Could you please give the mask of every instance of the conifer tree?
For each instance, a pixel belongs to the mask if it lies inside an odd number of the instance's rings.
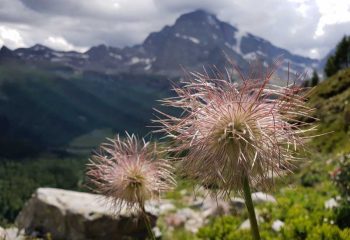
[[[319,78],[317,73],[314,69],[313,74],[311,80],[311,87],[313,87],[317,85],[318,85],[319,81]]]
[[[324,71],[328,77],[338,72],[339,70],[350,67],[350,36],[344,36],[340,42],[338,44],[336,48],[335,54],[334,54],[328,58]]]

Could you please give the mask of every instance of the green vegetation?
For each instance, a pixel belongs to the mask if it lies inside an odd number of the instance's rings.
[[[39,68],[23,64],[13,63],[3,63],[0,67],[0,219],[0,225],[11,224],[27,200],[38,187],[56,187],[66,189],[83,190],[83,174],[89,153],[107,137],[112,137],[117,132],[122,134],[126,131],[134,132],[142,136],[148,133],[154,113],[152,107],[158,107],[157,100],[170,95],[169,79],[161,76],[129,74],[110,75],[91,72],[76,72],[68,68]],[[70,155],[71,153],[80,155]]]
[[[310,161],[300,163],[295,175],[279,180],[273,193],[277,200],[277,204],[258,204],[257,208],[259,215],[263,220],[260,224],[261,239],[270,240],[287,240],[291,239],[304,240],[333,239],[341,240],[350,239],[350,205],[348,200],[350,176],[350,161],[346,153],[350,152],[349,130],[350,118],[350,69],[345,69],[328,79],[320,83],[313,89],[309,99],[310,106],[315,108],[315,117],[320,119],[317,132],[312,133],[319,136],[310,141],[311,152],[306,158]],[[239,230],[240,224],[247,219],[246,215],[215,217],[195,235],[179,230],[166,239],[221,239],[232,240],[251,239],[250,230]],[[325,209],[325,202],[332,198],[337,199],[339,206],[334,209]],[[283,221],[285,224],[278,233],[272,229],[272,224],[277,219]]]
[[[319,81],[319,77],[317,71],[315,70],[314,69],[312,75],[311,79],[307,80],[304,81],[302,85],[307,88],[308,87],[316,87],[314,86],[318,85]]]
[[[350,239],[350,206],[349,202],[350,162],[349,157],[343,154],[350,152],[349,130],[350,120],[350,69],[344,69],[316,86],[310,95],[309,102],[315,110],[315,117],[320,120],[316,135],[321,134],[310,142],[313,149],[311,153],[307,158],[311,160],[299,167],[300,171],[293,177],[289,177],[285,181],[278,183],[274,195],[277,200],[277,205],[269,204],[261,204],[257,206],[258,212],[263,221],[260,225],[262,239],[269,240],[276,239],[285,240],[292,239],[303,240],[334,239],[341,240]],[[215,218],[206,226],[201,228],[196,237],[200,239],[225,239],[229,240],[250,239],[250,232],[245,230],[239,230],[239,226],[246,218],[238,215],[236,216],[226,216]],[[332,198],[338,198],[342,196],[338,207],[333,210],[325,208],[325,202]],[[272,223],[278,219],[286,223],[279,232],[272,231]],[[315,153],[320,151],[321,155]],[[341,157],[336,157],[339,153]]]
[[[158,106],[157,100],[170,95],[169,82],[166,77],[131,74],[108,75],[91,72],[78,73],[47,70],[24,65],[0,65],[0,128],[1,132],[0,141],[0,156],[7,158],[18,158],[30,155],[34,156],[43,150],[63,150],[72,142],[77,145],[76,139],[82,136],[86,139],[86,135],[101,129],[109,129],[113,132],[123,133],[127,130],[142,135],[146,134],[151,130],[146,127],[151,125],[154,112],[152,108]]]
[[[277,200],[277,204],[261,204],[257,206],[259,216],[263,219],[260,228],[262,239],[269,240],[274,240],[278,239],[283,240],[295,239],[302,240],[327,239],[346,240],[350,239],[350,228],[343,229],[336,225],[337,214],[335,210],[325,208],[324,203],[331,198],[336,197],[339,193],[334,186],[328,173],[329,169],[333,169],[339,159],[332,159],[326,166],[320,157],[317,161],[306,167],[294,177],[287,179],[289,183],[289,187],[282,187],[274,193]],[[226,216],[213,219],[210,224],[200,229],[197,235],[198,239],[207,239],[214,240],[225,239],[230,240],[251,239],[249,230],[239,230],[239,226],[246,218],[238,215],[236,216]],[[311,185],[307,187],[300,185],[301,176],[306,176],[310,171],[310,169],[319,169],[319,173],[312,172],[309,174],[313,175],[312,179],[315,179],[316,174],[318,180]],[[275,220],[282,220],[285,224],[279,232],[272,230],[272,225]],[[348,222],[346,227],[350,227]]]
[[[137,133],[141,136],[150,130],[144,127],[148,125],[157,99],[170,95],[168,83],[160,77],[130,75],[124,74],[118,76],[100,75],[95,73],[51,72],[30,67],[7,66],[1,65],[0,70],[0,129],[2,133],[0,137],[0,159],[0,226],[12,223],[25,202],[38,187],[55,187],[76,190],[84,190],[84,166],[87,161],[87,156],[68,156],[66,151],[85,154],[104,139],[116,132],[122,133],[126,130]],[[287,240],[291,239],[302,240],[350,240],[350,206],[349,202],[350,162],[346,153],[350,153],[350,68],[337,71],[333,76],[318,84],[313,79],[313,85],[317,85],[310,94],[309,103],[315,110],[314,117],[320,119],[318,129],[312,134],[321,135],[310,141],[312,152],[308,156],[309,162],[300,163],[295,175],[278,181],[273,193],[277,200],[277,204],[257,204],[258,215],[264,220],[260,223],[262,240]],[[182,228],[176,229],[173,233],[164,233],[164,239],[182,240],[193,239],[217,239],[238,240],[251,239],[250,230],[239,230],[240,224],[248,218],[246,214],[214,218],[196,234],[189,233]],[[180,180],[176,191],[167,193],[166,197],[174,199],[176,208],[183,208],[181,191],[192,191],[191,184]],[[338,208],[326,209],[324,204],[328,199],[340,197]],[[272,224],[277,219],[286,223],[279,232],[272,230]],[[344,66],[344,55],[336,61],[337,51],[330,64]],[[56,151],[61,157],[54,155],[40,155],[45,150]],[[337,48],[342,49],[344,44]]]
[[[318,85],[319,81],[319,78],[317,73],[314,69],[313,74],[311,80],[311,87],[313,87],[317,85]]]
[[[314,134],[321,134],[322,136],[315,137],[310,145],[316,146],[316,150],[325,153],[346,153],[350,151],[349,131],[350,117],[350,69],[345,69],[319,84],[313,91],[310,97],[310,105],[317,110],[315,112],[315,117],[320,120],[317,132]]]
[[[37,159],[27,159],[20,161],[1,159],[0,164],[0,225],[2,226],[13,223],[17,215],[22,208],[24,204],[30,197],[33,192],[39,187],[55,187],[64,189],[79,190],[84,190],[83,182],[85,165],[88,159],[84,157],[59,158],[52,156],[43,156]]]
[[[334,181],[339,190],[341,198],[340,202],[340,206],[336,209],[336,221],[337,225],[343,228],[348,227],[349,227],[350,223],[350,155],[346,155],[340,159],[338,166],[333,172],[332,175]]]

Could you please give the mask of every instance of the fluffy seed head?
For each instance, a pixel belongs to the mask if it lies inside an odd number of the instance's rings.
[[[193,73],[191,78],[185,81],[181,87],[175,87],[174,89],[178,96],[163,100],[163,105],[179,108],[183,110],[181,117],[171,116],[161,112],[164,117],[154,121],[161,124],[161,131],[174,140],[174,146],[169,151],[181,153],[180,158],[183,172],[186,176],[198,181],[202,185],[215,187],[219,189],[219,193],[227,194],[231,191],[242,191],[242,178],[247,175],[251,184],[259,184],[266,188],[271,187],[272,181],[268,180],[275,175],[280,175],[282,171],[291,169],[294,160],[296,160],[295,149],[304,145],[304,133],[312,129],[307,123],[302,121],[303,117],[309,117],[311,109],[305,106],[305,100],[300,89],[294,84],[281,87],[268,84],[274,72],[270,69],[262,77],[254,79],[242,76],[241,82],[233,83],[229,77],[225,77],[220,74],[213,77],[198,73]]]
[[[156,198],[163,192],[170,189],[176,184],[172,174],[172,166],[165,160],[160,158],[160,154],[157,150],[155,145],[151,146],[150,142],[140,141],[135,136],[127,134],[125,141],[120,139],[119,135],[114,139],[109,139],[110,142],[102,145],[100,152],[92,157],[88,166],[87,176],[92,184],[95,191],[106,196],[118,210],[125,205],[131,208],[142,209],[146,200]]]

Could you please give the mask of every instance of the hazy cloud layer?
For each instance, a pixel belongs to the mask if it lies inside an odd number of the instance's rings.
[[[242,29],[264,38],[276,45],[287,49],[294,53],[314,57],[323,57],[339,40],[345,34],[350,34],[350,2],[346,0],[339,0],[331,4],[326,0],[266,0],[260,1],[250,0],[246,1],[234,0],[176,0],[137,0],[133,1],[127,0],[57,0],[53,1],[41,0],[0,0],[0,45],[6,45],[11,48],[26,47],[39,43],[44,44],[56,49],[83,51],[91,46],[103,43],[108,45],[121,47],[141,43],[151,31],[158,31],[165,25],[171,25],[180,14],[201,8],[216,14],[218,18]]]

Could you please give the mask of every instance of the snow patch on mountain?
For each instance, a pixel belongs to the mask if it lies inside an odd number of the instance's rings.
[[[33,48],[34,51],[41,51],[45,50],[45,47],[44,47],[40,45],[35,45]]]
[[[148,65],[155,61],[155,58],[146,58],[132,57],[129,63],[129,65],[141,64],[145,64]]]
[[[207,17],[208,23],[218,29],[219,29],[219,26],[216,20],[212,15],[208,15]]]
[[[233,37],[237,40],[236,41],[235,49],[233,49],[237,52],[235,53],[242,54],[241,50],[241,46],[242,38],[247,36],[248,34],[247,32],[243,31],[241,31],[237,29],[237,32],[236,30]]]
[[[182,35],[178,33],[177,34],[176,32],[175,37],[180,38],[191,41],[192,42],[196,44],[200,44],[200,40],[197,38],[191,36],[183,35]]]
[[[250,52],[252,53],[248,53],[244,55],[243,56],[244,59],[249,61],[254,60],[258,59],[257,58],[257,53],[255,52]]]
[[[113,58],[120,60],[122,60],[123,57],[121,55],[110,52],[109,55],[110,56]]]

